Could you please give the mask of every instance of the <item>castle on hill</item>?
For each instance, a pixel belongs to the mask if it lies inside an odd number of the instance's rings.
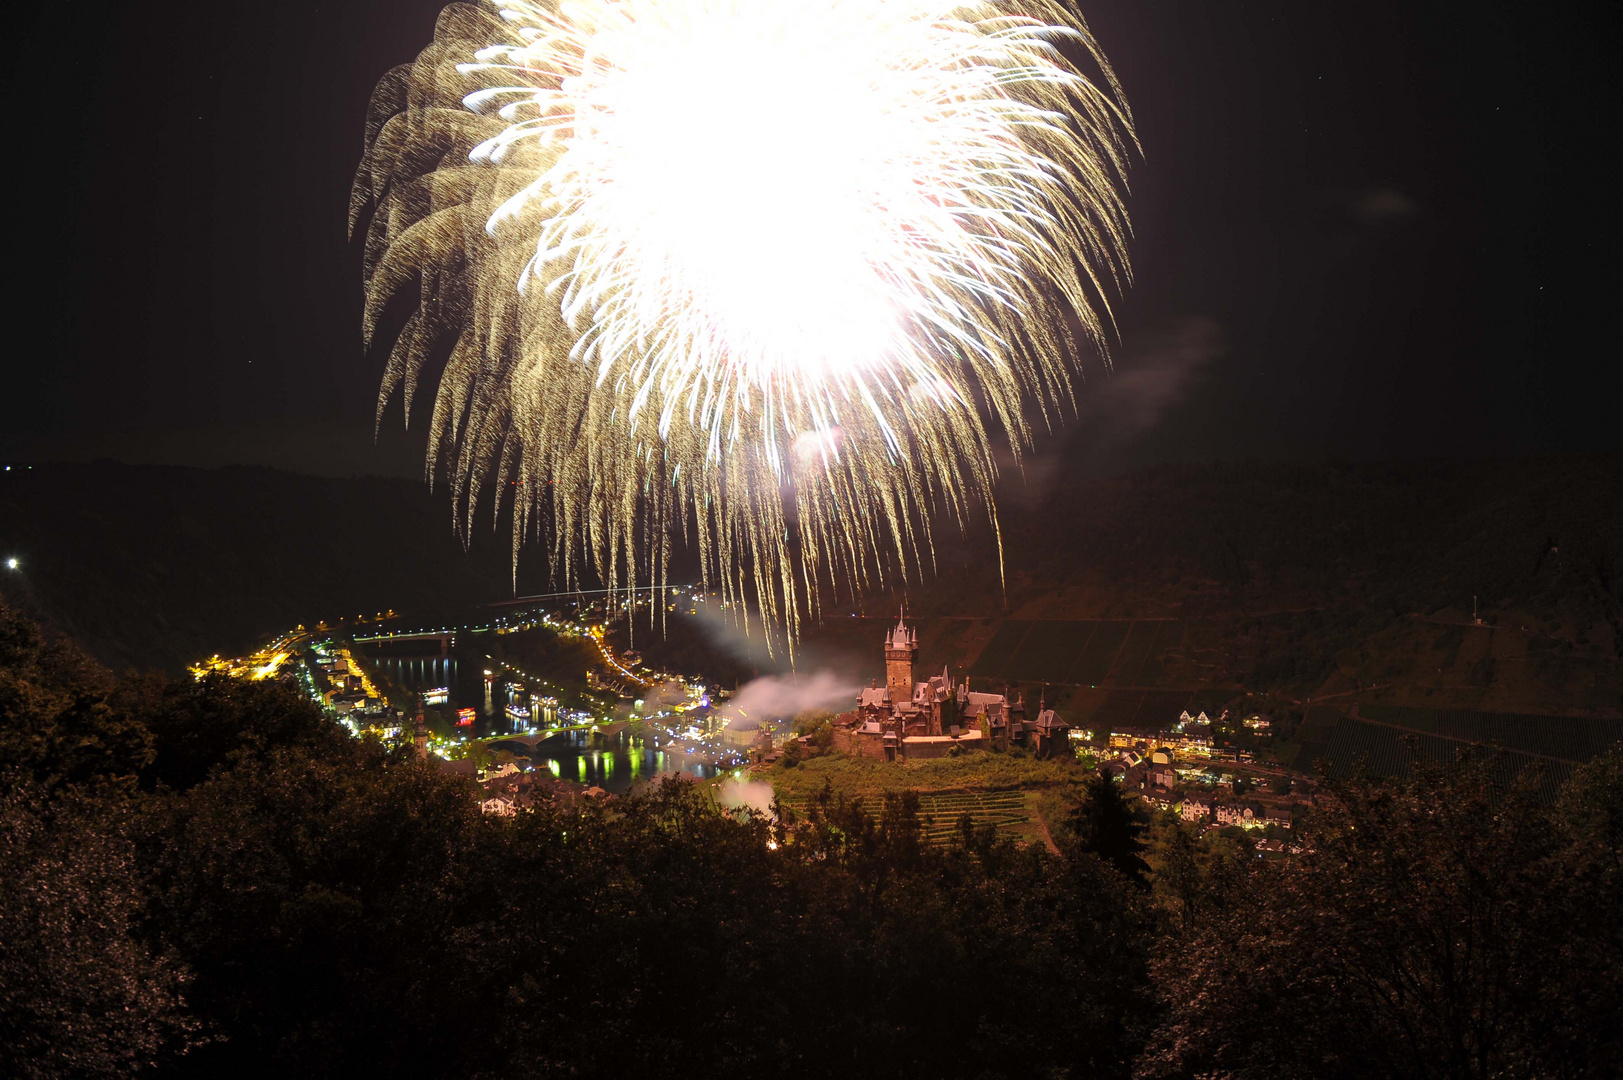
[[[896,625],[888,630],[884,639],[885,681],[883,686],[876,681],[859,692],[854,709],[835,718],[835,745],[851,754],[883,760],[934,758],[975,750],[1006,749],[1011,745],[1031,746],[1042,757],[1070,757],[1069,727],[1055,711],[1040,705],[1035,719],[1029,718],[1023,698],[1011,700],[1009,693],[971,692],[967,679],[955,682],[945,666],[940,674],[916,681],[917,629],[907,625],[901,612]]]

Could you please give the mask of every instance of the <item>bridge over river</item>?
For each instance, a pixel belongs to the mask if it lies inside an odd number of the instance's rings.
[[[432,642],[437,645],[440,657],[449,656],[451,646],[455,643],[455,631],[424,631],[422,632],[390,633],[353,636],[351,640],[357,644],[407,644],[419,642],[426,643]]]
[[[615,737],[631,725],[631,721],[618,721],[604,724],[584,724],[549,729],[531,734],[496,735],[482,740],[491,746],[506,742],[516,742],[521,743],[534,750],[539,744],[570,732],[594,730],[607,738]]]

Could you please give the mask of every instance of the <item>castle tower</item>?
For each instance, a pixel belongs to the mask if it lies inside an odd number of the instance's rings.
[[[917,651],[917,631],[905,625],[905,613],[899,613],[898,624],[887,632],[885,647],[887,686],[893,705],[901,705],[911,701],[914,685],[913,666]]]

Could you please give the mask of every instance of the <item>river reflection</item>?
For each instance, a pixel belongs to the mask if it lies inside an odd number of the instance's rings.
[[[415,693],[442,688],[449,692],[443,706],[449,710],[474,709],[478,718],[473,728],[465,733],[478,737],[498,736],[522,730],[529,722],[511,718],[504,708],[509,699],[508,686],[524,684],[497,668],[493,677],[486,679],[481,665],[440,657],[396,657],[380,656],[371,658],[373,663],[401,688]]]
[[[613,736],[595,738],[583,731],[561,732],[538,743],[533,750],[526,743],[498,739],[490,744],[491,750],[507,750],[518,756],[529,758],[534,769],[547,771],[560,779],[602,788],[610,793],[623,794],[639,781],[669,772],[684,772],[702,778],[714,777],[720,771],[713,765],[684,753],[670,753],[663,747],[655,748],[625,732]]]
[[[473,688],[477,694],[477,685],[471,688],[458,685],[459,665],[456,659],[445,657],[396,657],[374,656],[369,658],[374,665],[403,689],[415,692],[438,688],[450,689],[452,698],[464,698],[470,696],[468,690]]]
[[[527,743],[501,739],[518,725],[502,712],[509,677],[499,672],[491,682],[493,698],[487,696],[483,668],[448,657],[375,657],[371,661],[400,687],[413,692],[445,687],[449,692],[448,709],[474,708],[479,716],[475,728],[462,731],[480,738],[492,737],[491,750],[502,749],[531,760],[533,769],[548,771],[557,778],[622,794],[639,781],[669,772],[684,772],[708,780],[720,771],[707,760],[665,746],[663,736],[658,747],[625,731],[603,737],[579,730],[564,731],[541,741],[532,749]]]

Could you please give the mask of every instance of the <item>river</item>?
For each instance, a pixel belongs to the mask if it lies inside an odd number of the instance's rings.
[[[499,747],[530,758],[534,768],[550,771],[553,776],[623,795],[636,782],[667,772],[685,772],[705,779],[717,775],[719,768],[705,760],[661,746],[656,748],[624,731],[594,742],[587,731],[564,731],[539,743],[533,750],[521,743],[504,743]],[[370,661],[402,688],[413,692],[445,687],[449,692],[448,709],[474,708],[477,716],[471,737],[498,739],[514,730],[504,711],[507,677],[498,673],[493,681],[493,695],[486,699],[483,668],[451,657],[373,657]]]

